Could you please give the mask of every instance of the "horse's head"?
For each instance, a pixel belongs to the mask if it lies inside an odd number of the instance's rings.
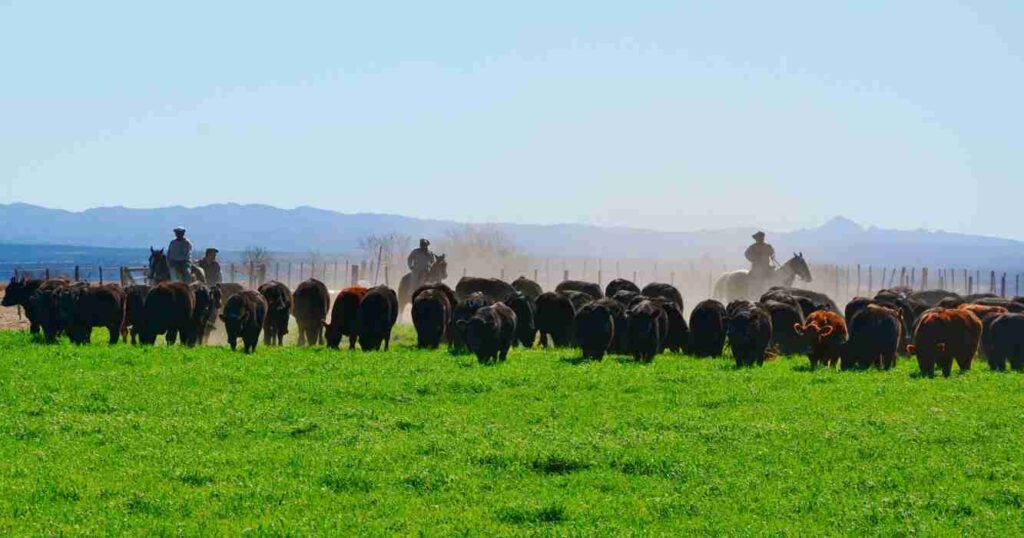
[[[149,260],[149,278],[154,284],[170,278],[170,269],[163,249],[153,249],[151,246]]]
[[[794,253],[792,258],[787,262],[787,264],[795,275],[805,282],[811,282],[813,279],[809,267],[804,258],[802,252],[800,253]]]
[[[448,278],[446,256],[442,254],[436,257],[435,262],[431,269],[432,276],[438,281],[442,281]]]

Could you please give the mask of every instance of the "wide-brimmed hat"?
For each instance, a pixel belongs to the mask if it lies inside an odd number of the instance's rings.
[[[212,253],[217,254],[215,253],[219,253],[219,250],[215,248],[211,247],[209,249],[208,247],[205,251],[207,254]]]
[[[180,233],[182,234],[186,232],[186,229],[183,227],[178,226],[180,227],[176,227],[173,229],[174,233],[178,234]]]
[[[760,239],[764,239],[766,235],[763,231],[759,231],[752,235],[752,236],[755,240]]]

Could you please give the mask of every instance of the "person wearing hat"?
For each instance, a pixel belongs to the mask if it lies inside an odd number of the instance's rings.
[[[766,236],[763,231],[759,231],[751,237],[756,241],[746,249],[745,254],[746,259],[751,263],[751,268],[749,273],[753,278],[765,279],[771,276],[773,272],[773,263],[777,264],[775,257],[774,248],[769,244],[764,241]]]
[[[207,285],[214,285],[222,283],[222,276],[220,264],[216,259],[219,250],[211,247],[206,249],[204,257],[196,263],[204,271]]]
[[[436,256],[429,249],[430,242],[424,238],[419,240],[419,247],[411,251],[407,259],[407,264],[413,275],[414,282],[418,283],[422,281],[422,277],[427,274],[430,269],[436,261]]]
[[[166,256],[172,271],[172,278],[176,272],[179,280],[186,283],[191,283],[191,259],[193,247],[190,241],[185,238],[186,230],[182,227],[177,227],[174,229],[175,239],[171,241],[167,249]]]

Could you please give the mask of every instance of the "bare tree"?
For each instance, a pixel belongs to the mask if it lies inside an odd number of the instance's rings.
[[[470,274],[481,276],[497,276],[502,268],[511,268],[524,263],[524,255],[509,235],[494,226],[482,225],[464,225],[447,230],[437,243],[436,252],[446,254],[450,264],[465,268]]]
[[[405,268],[405,263],[404,259],[413,242],[410,236],[397,233],[391,233],[382,235],[373,234],[360,239],[358,243],[366,261],[376,263],[379,256],[381,264],[396,268]]]
[[[241,272],[247,276],[250,282],[257,285],[265,281],[266,272],[273,260],[273,256],[268,248],[254,245],[250,245],[243,249],[241,256]]]

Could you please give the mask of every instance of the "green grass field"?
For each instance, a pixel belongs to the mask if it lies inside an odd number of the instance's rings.
[[[483,367],[471,357],[411,350],[412,333],[404,326],[390,354],[262,347],[252,357],[220,348],[39,345],[23,333],[0,333],[0,534],[160,533],[367,534],[764,534],[1017,535],[1024,529],[1024,375],[991,372],[978,362],[974,371],[947,379],[918,379],[914,362],[905,359],[891,372],[808,371],[806,358],[785,358],[756,369],[736,370],[728,359],[702,360],[663,354],[648,366],[611,358],[601,363],[579,363],[576,351],[514,351],[506,364]]]

